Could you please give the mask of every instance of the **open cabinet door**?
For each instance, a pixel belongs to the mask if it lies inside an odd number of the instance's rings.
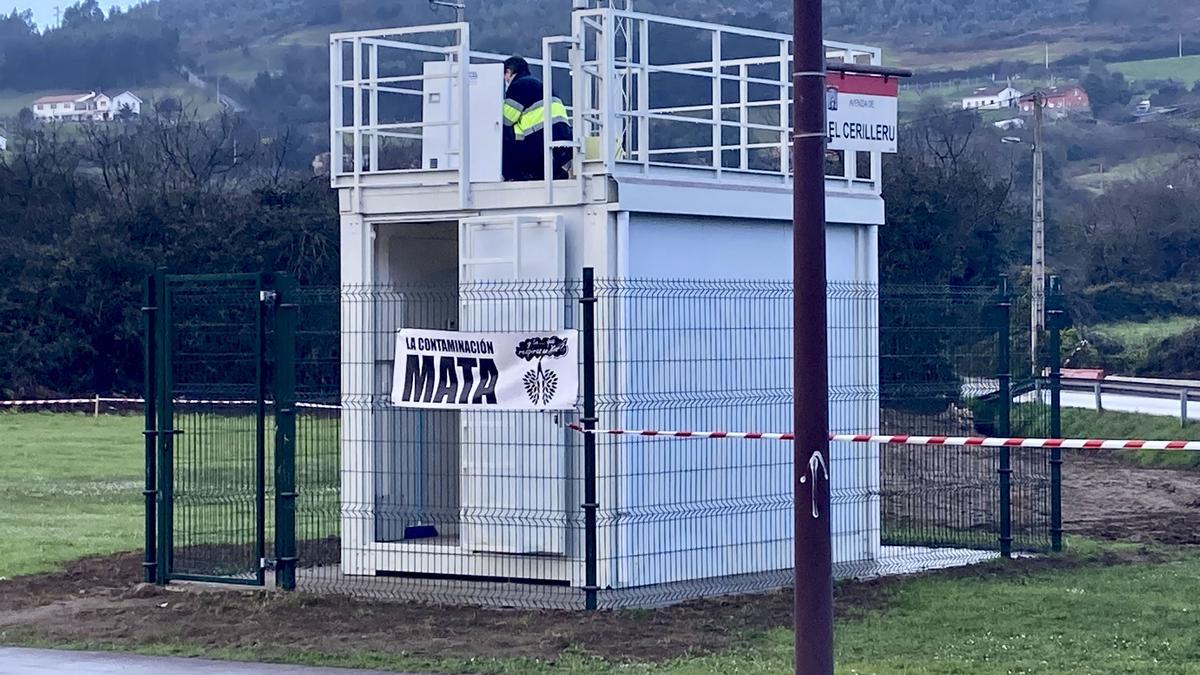
[[[471,551],[535,554],[564,554],[566,550],[566,502],[567,480],[565,431],[546,413],[513,412],[462,412],[461,545]],[[460,325],[463,332],[558,331],[566,328],[565,241],[562,220],[557,216],[498,216],[463,220],[460,225]]]

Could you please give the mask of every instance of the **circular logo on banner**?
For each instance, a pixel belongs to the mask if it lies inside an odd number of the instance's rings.
[[[557,389],[559,380],[557,373],[552,369],[542,367],[545,358],[558,359],[566,356],[568,349],[567,340],[556,336],[530,338],[519,343],[515,351],[517,357],[527,361],[537,360],[537,367],[528,371],[523,378],[524,389],[533,405],[548,405],[553,398]]]

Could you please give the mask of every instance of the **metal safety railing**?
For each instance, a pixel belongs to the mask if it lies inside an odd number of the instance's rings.
[[[785,34],[665,17],[604,6],[574,11],[570,35],[543,37],[541,57],[527,59],[544,83],[544,102],[556,95],[568,106],[574,138],[544,144],[545,196],[553,202],[552,155],[555,147],[573,147],[572,179],[599,174],[689,172],[692,177],[790,180],[792,38]],[[471,160],[474,153],[500,153],[499,129],[484,128],[470,112],[485,97],[499,108],[503,92],[473,86],[480,66],[499,63],[507,56],[473,50],[468,23],[447,24],[335,34],[331,36],[331,174],[334,187],[358,189],[388,175],[386,182],[457,185],[462,205],[471,204],[471,184],[500,181],[495,156]],[[831,152],[826,175],[843,189],[880,192],[880,154]],[[882,60],[879,48],[826,41],[826,57],[832,62],[878,67]]]
[[[586,84],[579,89],[595,99],[584,102],[583,109],[599,111],[599,121],[585,120],[585,138],[598,137],[600,147],[613,149],[604,156],[616,165],[633,166],[645,174],[655,167],[705,168],[718,177],[730,172],[775,176],[786,181],[790,175],[792,37],[783,34],[652,15],[638,12],[599,9],[574,13],[574,30],[584,54],[596,54],[579,71]],[[880,65],[881,53],[877,48],[826,41],[827,59],[845,63]],[[875,185],[878,177],[877,158],[868,158],[871,170],[856,172],[849,162],[841,162],[841,170],[832,177],[855,183]]]
[[[472,167],[472,154],[473,134],[495,134],[494,152],[499,152],[499,129],[473,129],[471,107],[480,103],[472,98],[478,75],[473,65],[502,63],[507,56],[470,50],[470,26],[466,22],[335,34],[330,39],[331,173],[335,187],[361,188],[369,177],[386,175],[396,179],[419,173],[422,184],[429,184],[428,173],[443,174],[444,182],[458,185],[462,203],[469,203],[471,182],[500,180]],[[543,76],[549,89],[557,74],[569,74],[569,63],[531,58],[529,64],[544,72],[549,62],[550,77]],[[546,53],[561,39],[546,38]],[[498,90],[494,103],[499,111],[503,92]]]

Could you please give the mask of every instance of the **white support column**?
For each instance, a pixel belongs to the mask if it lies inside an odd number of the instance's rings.
[[[341,567],[344,574],[374,574],[372,550],[374,546],[375,494],[373,457],[374,439],[373,408],[376,403],[375,391],[374,316],[371,293],[374,279],[374,255],[371,228],[358,213],[344,213],[341,217],[341,281],[340,336],[341,406]]]

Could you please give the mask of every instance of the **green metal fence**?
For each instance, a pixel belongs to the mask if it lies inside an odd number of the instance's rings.
[[[159,273],[147,284],[146,579],[194,579],[458,603],[584,608],[658,604],[706,595],[758,590],[792,582],[784,552],[791,509],[789,448],[756,441],[674,441],[564,436],[557,442],[511,432],[580,420],[584,425],[783,431],[790,420],[791,290],[787,282],[632,280],[496,283],[448,288],[298,288],[285,274],[176,276]],[[1056,364],[1046,372],[1028,367],[1028,338],[1009,286],[946,288],[830,284],[831,427],[834,431],[953,435],[1050,435],[1056,423]],[[835,448],[834,529],[844,538],[844,559],[837,569],[848,575],[888,573],[1061,547],[1060,458],[1053,450],[891,446]],[[582,331],[587,356],[581,364],[581,411],[552,421],[543,413],[492,413],[487,428],[509,430],[466,442],[459,412],[401,410],[390,405],[390,347],[396,328],[451,328],[464,302],[499,324],[531,307]],[[560,507],[467,509],[463,494],[482,485],[514,486],[502,462],[476,467],[468,457],[485,448],[531,468],[545,457],[544,471],[560,471],[564,498]],[[562,549],[550,555],[490,554],[465,548],[460,533],[468,521],[475,527],[561,531]],[[651,580],[639,588],[611,584],[621,576]],[[1061,323],[1060,296],[1050,293],[1051,316]]]
[[[880,292],[881,398],[882,433],[963,436],[1010,436],[1043,437],[1052,435],[1051,368],[1057,374],[1058,365],[1045,353],[1047,372],[1031,367],[1028,331],[1028,315],[1013,312],[1014,294],[1006,279],[994,287],[884,287]],[[886,446],[882,460],[884,491],[884,540],[896,545],[945,546],[997,550],[1003,554],[1044,551],[1061,548],[1061,513],[1057,480],[1050,461],[1059,454],[1049,449]]]

